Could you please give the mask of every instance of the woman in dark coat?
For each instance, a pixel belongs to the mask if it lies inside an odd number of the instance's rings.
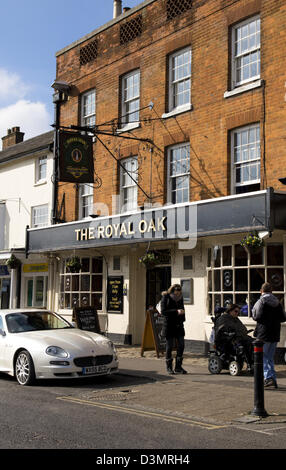
[[[166,337],[166,357],[167,373],[174,374],[172,363],[173,365],[172,351],[175,339],[177,343],[177,351],[175,369],[176,373],[186,374],[187,373],[182,367],[184,347],[184,340],[185,332],[184,328],[185,316],[184,303],[180,284],[174,284],[167,291],[162,293],[163,296],[161,300],[161,313],[164,317],[164,323],[163,332]]]

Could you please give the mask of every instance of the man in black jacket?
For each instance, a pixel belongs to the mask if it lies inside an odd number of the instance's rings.
[[[253,320],[257,321],[257,325],[254,334],[256,338],[264,342],[263,351],[264,383],[265,387],[273,386],[277,388],[276,372],[274,366],[274,357],[277,344],[280,340],[281,323],[286,321],[286,318],[284,310],[278,299],[272,293],[272,289],[270,283],[264,283],[261,288],[261,297],[255,304],[252,311]]]

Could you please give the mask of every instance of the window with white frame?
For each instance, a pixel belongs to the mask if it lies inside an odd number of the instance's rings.
[[[95,89],[85,93],[81,96],[81,125],[84,126],[89,126],[91,127],[95,125],[96,119],[96,93]]]
[[[190,168],[190,148],[189,144],[180,144],[170,147],[168,150],[168,202],[173,204],[187,202],[189,201]]]
[[[176,110],[181,111],[179,110],[191,104],[191,48],[186,48],[176,52],[169,57],[169,112]]]
[[[47,177],[47,156],[41,156],[36,160],[35,175],[36,173],[35,182],[38,183],[45,182]]]
[[[121,84],[122,88],[122,104],[121,127],[125,127],[125,126],[138,123],[139,119],[140,97],[140,70],[135,70],[123,76]]]
[[[233,88],[242,85],[260,78],[260,17],[256,16],[246,20],[233,27],[232,32],[232,54],[233,58],[232,69],[232,84]]]
[[[121,173],[120,178],[120,194],[121,208],[121,212],[124,212],[137,209],[137,191],[138,169],[138,161],[137,157],[132,157],[122,161]]]
[[[43,227],[48,225],[49,223],[49,217],[48,204],[43,204],[45,205],[41,205],[32,207],[32,227],[36,228],[37,227]]]
[[[232,176],[233,182],[232,186],[233,188],[232,192],[236,194],[246,192],[255,191],[260,189],[260,128],[259,124],[256,124],[233,130],[231,136],[231,143],[233,167]]]
[[[208,249],[207,272],[208,294],[208,308],[209,314],[213,314],[216,307],[226,307],[233,303],[238,304],[241,309],[240,316],[251,316],[252,308],[261,295],[260,290],[263,283],[268,282],[271,284],[273,293],[284,306],[285,295],[284,266],[284,251],[283,244],[279,243],[272,243],[259,248],[253,253],[247,252],[240,244],[221,246],[218,245]]]
[[[91,214],[93,214],[93,186],[90,184],[82,184],[80,185],[79,194],[79,209],[80,211],[79,218],[83,218],[87,217]]]
[[[76,307],[92,306],[101,311],[103,307],[103,259],[100,257],[85,257],[80,258],[81,268],[78,273],[71,273],[66,263],[67,259],[62,264],[60,275],[60,285],[59,308],[62,309],[72,309]]]

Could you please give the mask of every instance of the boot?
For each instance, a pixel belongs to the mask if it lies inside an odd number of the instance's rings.
[[[173,359],[168,359],[167,361],[166,359],[167,372],[171,375],[175,374],[174,373],[172,365],[173,361]]]
[[[176,357],[175,373],[180,374],[187,374],[187,371],[182,368],[182,364],[183,358],[181,357]]]

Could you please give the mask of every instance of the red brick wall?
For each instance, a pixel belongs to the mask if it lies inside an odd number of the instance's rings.
[[[153,139],[155,145],[152,156],[152,184],[150,189],[151,160],[150,146],[144,142],[135,142],[113,137],[100,136],[116,157],[121,158],[137,154],[140,165],[139,182],[146,193],[152,192],[153,202],[164,203],[166,195],[165,177],[166,169],[166,147],[181,142],[191,142],[191,170],[190,199],[195,200],[223,196],[230,194],[230,162],[229,131],[233,128],[260,121],[262,151],[261,189],[271,186],[282,190],[277,178],[286,175],[284,165],[286,154],[285,146],[286,18],[286,0],[240,0],[236,1],[216,0],[194,0],[192,9],[171,21],[166,21],[165,0],[157,0],[130,17],[123,18],[122,23],[141,13],[143,17],[143,33],[125,46],[119,45],[119,22],[82,43],[76,45],[57,56],[57,78],[72,83],[72,95],[61,111],[61,125],[78,124],[80,94],[96,87],[97,100],[97,125],[119,117],[120,76],[138,67],[141,72],[141,84],[140,103],[141,107],[147,106],[151,100],[154,104],[154,111],[145,110],[140,113],[140,119],[153,119],[142,123],[140,128],[131,132],[134,137]],[[265,82],[265,92],[262,87],[225,99],[224,94],[229,85],[230,52],[230,28],[233,24],[257,13],[261,14],[261,60],[262,66],[261,77]],[[167,94],[167,55],[188,45],[192,47],[192,79],[191,94],[192,110],[168,119],[158,120],[166,110]],[[95,170],[102,180],[102,186],[95,190],[95,201],[107,203],[111,212],[111,198],[119,189],[117,164],[97,140],[94,146],[95,154]],[[74,185],[64,185],[60,186],[60,199],[66,193],[66,219],[71,220],[77,218],[77,198]],[[98,56],[96,60],[83,66],[79,65],[79,49],[96,38],[98,42]],[[138,189],[139,205],[143,204],[147,197]],[[265,128],[265,147],[263,136]]]

